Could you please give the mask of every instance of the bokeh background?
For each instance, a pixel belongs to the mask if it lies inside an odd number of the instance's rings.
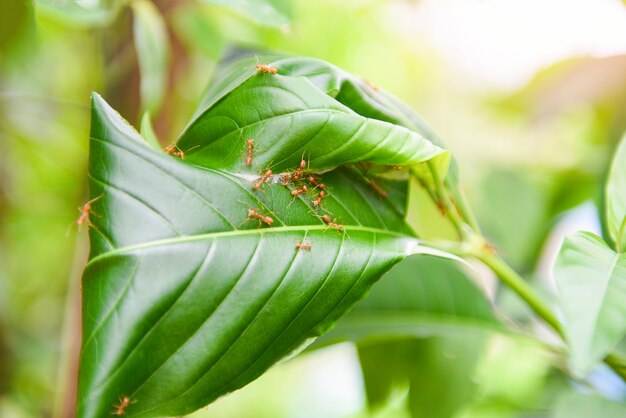
[[[549,270],[564,234],[580,229],[601,233],[602,184],[611,154],[626,127],[626,7],[619,0],[273,0],[269,1],[167,0],[0,0],[0,417],[68,417],[79,337],[79,280],[88,252],[87,234],[76,227],[77,209],[86,199],[90,92],[97,91],[137,128],[145,110],[150,111],[156,135],[164,146],[175,141],[192,113],[218,61],[235,46],[322,58],[365,78],[403,99],[428,120],[459,160],[467,194],[483,228],[505,258],[549,297],[553,289]],[[462,360],[468,349],[457,330],[443,340],[421,339],[421,348],[425,393],[430,385],[468,378],[476,388],[456,410],[441,417],[568,417],[567,405],[577,405],[578,413],[601,398],[622,402],[626,399],[626,386],[607,370],[597,370],[585,385],[575,383],[555,365],[550,350],[522,337],[490,333],[471,370],[437,367],[445,360]],[[345,343],[315,350],[278,365],[253,384],[192,415],[199,418],[288,418],[408,417],[406,385],[399,382],[388,401],[369,409],[359,357],[366,348]],[[524,323],[529,314],[506,289],[497,289],[488,277],[482,283],[506,313]],[[432,395],[433,402],[445,403],[463,388],[451,387],[450,391]],[[389,350],[379,363],[389,366]]]

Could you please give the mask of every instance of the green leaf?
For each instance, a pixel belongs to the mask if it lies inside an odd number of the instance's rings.
[[[481,183],[476,201],[477,205],[477,213],[486,236],[495,244],[501,254],[519,271],[528,271],[533,268],[545,236],[549,230],[550,226],[552,195],[554,187],[531,176],[507,169],[492,169]]]
[[[140,69],[140,92],[142,108],[153,113],[157,112],[163,101],[167,85],[167,77],[170,55],[169,43],[166,26],[159,11],[150,0],[134,0],[132,6],[134,13],[134,38]]]
[[[565,332],[571,350],[573,367],[579,374],[586,374],[618,344],[626,331],[626,264],[626,254],[620,254],[613,251],[598,237],[590,233],[580,232],[565,239],[557,258],[554,268],[554,275],[559,293],[560,304],[563,311]]]
[[[616,250],[622,252],[626,252],[626,134],[618,146],[612,164],[606,186],[606,205],[608,229],[611,237],[616,244]]]
[[[155,149],[160,150],[161,147],[155,133],[152,125],[150,113],[149,112],[145,112],[141,119],[140,130],[141,136],[145,139],[147,143]]]
[[[473,375],[484,348],[485,335],[470,333],[466,330],[453,335],[416,339],[391,340],[382,342],[360,344],[358,349],[369,405],[375,408],[384,405],[394,389],[400,390],[404,387],[409,386],[408,408],[413,417],[447,418],[452,416],[473,398],[477,387],[473,379]]]
[[[465,331],[453,336],[440,337],[419,341],[420,345],[414,352],[414,359],[411,369],[409,396],[409,409],[413,418],[425,417],[438,418],[448,418],[453,416],[474,398],[478,388],[474,374],[485,347],[486,336]]]
[[[465,269],[453,260],[415,255],[408,257],[394,267],[374,286],[370,295],[356,306],[348,315],[340,320],[335,328],[315,343],[316,347],[343,341],[362,341],[369,339],[408,337],[424,338],[432,336],[453,335],[464,329],[468,328],[478,331],[497,331],[503,329],[494,315],[491,304],[474,283]]]
[[[613,418],[623,418],[626,414],[626,405],[605,399],[598,396],[575,393],[571,393],[561,398],[552,416],[555,418],[588,418],[592,417]]]
[[[316,346],[348,340],[357,342],[369,405],[375,407],[383,405],[396,388],[409,386],[409,406],[414,416],[449,417],[473,397],[475,386],[471,379],[489,331],[502,329],[495,317],[490,303],[473,283],[464,268],[452,260],[422,256],[410,256],[392,268],[373,288],[370,295],[338,322],[337,326],[319,341]]]
[[[226,8],[252,21],[260,24],[284,29],[288,28],[290,22],[288,17],[277,9],[270,1],[266,0],[202,0],[206,3]]]
[[[185,160],[154,150],[100,98],[94,95],[90,149],[91,255],[83,279],[83,343],[79,381],[79,418],[108,416],[121,396],[130,398],[124,416],[184,415],[255,379],[271,365],[325,331],[357,301],[386,270],[409,253],[431,250],[421,246],[405,222],[408,181],[406,174],[385,180],[386,199],[368,182],[376,175],[353,163],[372,162],[413,165],[443,157],[447,153],[411,130],[362,116],[326,95],[302,76],[260,74],[254,69],[246,78],[237,73],[216,81],[218,99],[202,109],[179,141]],[[321,211],[311,204],[319,192],[309,183],[309,194],[295,196],[291,192],[308,181],[281,186],[282,174],[294,172],[304,155],[309,164],[304,172],[317,175],[327,194]],[[256,148],[251,166],[245,164],[247,140],[253,134]],[[247,217],[252,209],[272,219],[271,228]],[[252,188],[268,165],[275,173],[257,191]],[[329,228],[323,214],[342,225],[343,231]],[[295,248],[299,242],[313,245],[309,250]]]
[[[413,130],[362,114],[333,98],[341,92],[344,85],[335,79],[338,74],[330,69],[319,69],[318,60],[287,58],[264,62],[279,71],[277,75],[269,75],[257,71],[253,57],[233,64],[242,70],[217,73],[228,74],[208,90],[199,111],[177,144],[186,152],[189,161],[209,167],[217,165],[228,170],[242,170],[255,173],[270,165],[276,171],[297,167],[303,156],[307,159],[307,166],[312,170],[330,169],[342,164],[369,162],[385,165],[405,165],[434,160],[441,173],[445,173],[450,155]],[[242,167],[242,148],[240,138],[254,138],[256,148],[264,150],[255,154],[254,163],[249,167]],[[253,98],[260,96],[268,104],[262,108],[251,105]],[[313,68],[317,69],[314,83],[306,74]],[[349,103],[352,105],[364,99],[360,96]]]

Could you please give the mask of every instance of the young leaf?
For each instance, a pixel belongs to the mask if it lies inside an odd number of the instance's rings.
[[[141,120],[140,129],[140,133],[146,142],[156,150],[160,150],[161,147],[155,133],[152,125],[150,113],[149,112],[145,112]]]
[[[616,245],[616,250],[622,252],[626,252],[626,134],[618,146],[612,164],[606,186],[606,200],[607,220],[609,233]]]
[[[346,163],[372,160],[414,164],[439,156],[444,151],[408,131],[401,135],[379,136],[382,122],[371,121],[325,99],[296,77],[270,78],[260,74],[232,88],[198,121],[200,128],[188,132],[181,145],[190,155],[185,160],[151,149],[122,118],[95,95],[93,105],[89,175],[92,200],[90,261],[83,277],[83,344],[80,367],[78,417],[85,418],[107,416],[125,396],[124,416],[184,415],[251,381],[273,364],[312,337],[322,334],[362,296],[382,273],[418,244],[405,222],[407,179],[390,180],[385,184],[388,195],[384,200],[368,182],[363,171]],[[245,127],[254,108],[257,120],[272,141],[259,141],[255,162],[272,162],[264,154],[273,155],[276,176],[255,190],[251,187],[259,181],[258,168],[245,165],[246,138],[228,120]],[[330,108],[341,114],[312,135],[305,123],[298,132],[270,122],[281,109],[292,109],[298,100],[312,106],[312,113]],[[311,204],[317,190],[304,197],[291,193],[299,184],[281,186],[279,172],[298,168],[302,155],[304,149],[311,166],[328,194],[320,211]],[[362,124],[360,136],[352,134],[348,147],[340,135],[355,120]],[[230,144],[221,143],[217,134],[231,128]],[[247,108],[230,101],[232,97],[246,97]],[[310,250],[295,247],[300,243],[312,244]],[[283,95],[267,98],[282,88]],[[399,129],[387,124],[390,133]]]
[[[559,293],[560,304],[563,311],[566,336],[571,350],[573,367],[580,374],[586,374],[618,344],[626,331],[626,264],[626,254],[617,253],[611,249],[598,237],[590,233],[580,232],[565,239],[557,258],[554,269],[554,275]]]
[[[140,92],[142,109],[156,114],[163,101],[167,83],[167,76],[170,52],[166,26],[159,11],[151,1],[145,0],[134,0],[132,6],[134,13],[134,38],[140,70]]]

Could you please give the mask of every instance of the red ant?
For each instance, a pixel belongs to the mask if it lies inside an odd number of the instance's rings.
[[[483,244],[483,248],[489,253],[494,255],[497,254],[497,248],[492,244],[488,242],[484,242]]]
[[[362,79],[368,87],[370,87],[373,91],[377,92],[379,91],[379,87],[368,79],[366,78],[362,78]]]
[[[125,414],[125,411],[127,407],[131,404],[135,403],[137,401],[131,401],[131,399],[127,396],[123,396],[119,398],[119,404],[116,404],[112,406],[116,409],[110,414],[112,415],[121,416]]]
[[[289,186],[289,185],[291,181],[291,175],[288,173],[282,173],[280,177],[282,180],[281,184],[286,187]]]
[[[399,171],[403,170],[403,167],[398,165],[398,166],[391,165],[387,165],[386,168],[389,169],[394,169]]]
[[[255,219],[259,221],[259,227],[263,224],[270,226],[274,223],[274,219],[270,216],[268,215],[264,215],[253,209],[248,209],[248,221],[252,220],[256,220]]]
[[[290,192],[293,197],[292,201],[290,202],[288,206],[289,206],[296,200],[297,196],[302,195],[308,193],[309,190],[307,186],[305,185],[301,185],[303,186],[299,189],[294,189]]]
[[[259,151],[260,150],[256,148],[255,143],[255,139],[251,138],[246,140],[244,144],[245,162],[246,166],[250,166],[252,163],[253,159],[253,155],[254,153]],[[256,134],[258,135],[265,129],[263,128]]]
[[[272,172],[269,168],[261,177],[257,183],[253,185],[253,189],[256,190],[258,190],[263,184],[267,182],[267,180],[271,177],[272,173]]]
[[[344,230],[344,226],[337,223],[336,222],[336,218],[335,220],[331,220],[331,218],[326,214],[324,214],[322,218],[325,223],[327,223],[329,227],[334,229],[342,231]]]
[[[323,190],[325,189],[325,184],[319,182],[319,179],[312,175],[311,175],[307,177],[307,181],[312,184],[317,188],[319,188]]]
[[[303,169],[307,167],[307,162],[302,158],[297,169],[296,169],[291,177],[292,182],[293,181],[297,181],[302,177],[303,173]]]
[[[437,208],[441,215],[446,215],[446,209],[445,204],[442,200],[438,200],[437,203]]]
[[[246,155],[245,160],[246,166],[250,166],[252,162],[252,157],[254,150],[254,139],[248,139],[246,142]]]
[[[308,189],[306,185],[303,185],[301,189],[295,189],[291,191],[291,194],[295,196],[302,194],[304,194],[308,192]]]
[[[259,61],[258,56],[255,56],[256,60],[257,63],[255,67],[260,71],[263,73],[265,73],[275,74],[279,71],[277,69],[272,67],[268,64],[260,64]]]
[[[388,196],[388,192],[383,189],[376,181],[372,179],[373,180],[369,180],[369,183],[376,192],[383,198],[387,198]]]
[[[258,56],[257,58],[257,63],[255,67],[260,71],[263,73],[266,73],[275,74],[279,71],[276,68],[272,67],[268,64],[260,64],[258,61]]]
[[[175,144],[171,144],[165,148],[165,153],[168,154],[173,155],[171,156],[181,157],[181,159],[185,159],[185,153]]]
[[[324,190],[321,190],[318,195],[316,199],[312,201],[313,206],[317,206],[321,204],[325,196],[326,198],[326,194]]]
[[[368,173],[367,172],[374,167],[374,163],[365,161],[361,161],[363,162],[359,162],[355,164],[360,167],[362,172]]]
[[[298,250],[311,250],[312,246],[312,244],[308,243],[300,242],[302,243],[297,243],[295,247]]]
[[[92,224],[89,218],[91,211],[93,203],[103,197],[101,195],[85,203],[82,207],[78,207],[79,212],[80,210],[80,215],[76,222],[78,226],[82,225],[91,226]]]

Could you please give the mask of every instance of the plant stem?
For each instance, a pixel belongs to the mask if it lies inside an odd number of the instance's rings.
[[[448,191],[445,187],[443,180],[441,179],[438,171],[432,161],[428,161],[427,165],[432,177],[435,188],[436,198],[435,204],[439,207],[440,206],[444,215],[448,218],[455,228],[461,240],[465,242],[468,238],[466,223],[461,220],[455,207],[451,202]]]
[[[545,302],[535,294],[533,290],[521,276],[512,268],[495,254],[483,250],[470,253],[486,265],[499,277],[501,281],[507,285],[532,308],[534,312],[556,331],[562,339],[565,339],[565,334],[561,324]],[[626,358],[614,353],[610,353],[603,360],[611,369],[626,382]]]
[[[561,324],[545,302],[535,293],[530,285],[511,267],[496,255],[484,250],[472,254],[490,268],[500,279],[504,283],[508,286],[520,297],[526,302],[526,304],[563,338],[564,334]]]
[[[546,302],[541,299],[527,282],[511,267],[503,260],[497,256],[482,235],[476,222],[463,215],[463,211],[470,211],[465,201],[461,203],[464,207],[458,213],[456,206],[451,203],[449,191],[441,180],[435,167],[428,161],[428,166],[434,182],[435,190],[429,189],[429,193],[435,204],[443,204],[444,213],[456,229],[462,241],[446,245],[437,244],[433,243],[433,247],[442,249],[453,254],[463,257],[470,256],[476,257],[494,272],[500,280],[508,286],[546,323],[565,341],[565,333],[561,324]],[[626,358],[614,353],[609,353],[603,360],[612,370],[626,382]],[[419,175],[415,172],[416,177],[420,179]]]
[[[475,217],[470,208],[465,195],[462,189],[452,187],[447,179],[444,181],[444,185],[449,192],[451,196],[455,199],[455,206],[458,210],[461,217],[470,227],[476,234],[481,234],[481,230]]]

